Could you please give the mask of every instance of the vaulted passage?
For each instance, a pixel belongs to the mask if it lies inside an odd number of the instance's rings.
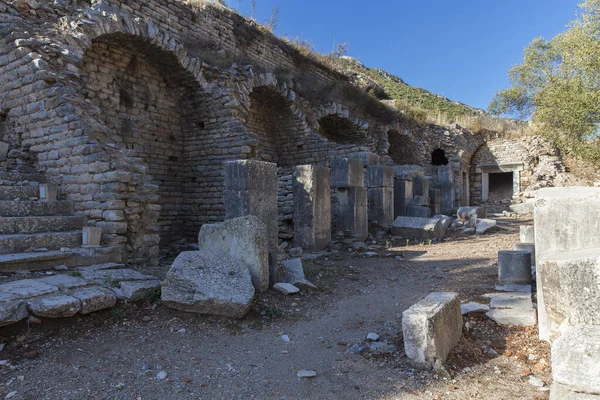
[[[346,118],[342,118],[336,115],[329,115],[319,119],[320,128],[319,132],[321,136],[332,142],[339,144],[351,144],[360,145],[365,144],[367,138],[365,133],[361,128],[361,127],[355,124]]]
[[[507,172],[505,173],[489,173],[489,200],[494,201],[498,201],[506,199],[511,199],[513,195],[513,172]]]
[[[431,164],[435,166],[441,166],[448,165],[449,161],[445,154],[445,151],[441,149],[437,149],[432,152],[431,160]]]
[[[416,146],[410,137],[402,134],[396,130],[390,130],[388,133],[389,150],[388,151],[389,156],[391,157],[395,164],[402,165],[413,165],[419,163],[418,157],[419,155]]]
[[[141,158],[145,167],[146,187],[157,187],[157,194],[134,193],[126,205],[125,214],[128,225],[127,237],[130,248],[145,253],[147,235],[160,234],[160,243],[166,243],[197,234],[198,225],[193,223],[197,213],[187,195],[193,191],[193,181],[190,171],[189,147],[186,138],[203,138],[205,121],[208,117],[201,89],[179,64],[174,56],[134,37],[122,35],[106,35],[95,41],[84,55],[84,73],[85,95],[101,109],[101,115],[111,134],[106,140],[126,155]],[[148,254],[140,254],[140,258],[146,258]]]
[[[253,157],[258,160],[276,163],[281,166],[292,165],[297,153],[299,144],[308,133],[301,120],[296,116],[285,98],[271,87],[259,87],[254,89],[250,96],[251,105],[246,122],[246,126],[256,140],[253,149]]]

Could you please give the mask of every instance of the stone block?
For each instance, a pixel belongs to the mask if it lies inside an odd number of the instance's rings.
[[[254,288],[248,268],[240,261],[205,251],[182,252],[174,262],[163,283],[161,299],[167,307],[183,311],[204,314],[220,315],[235,318],[241,318],[249,311],[254,297]]]
[[[200,230],[198,238],[199,249],[234,259],[243,263],[249,270],[255,289],[260,292],[265,292],[269,287],[269,256],[268,251],[267,228],[256,216],[247,216],[228,220],[217,224],[204,224]]]
[[[0,160],[6,160],[7,158],[9,148],[9,144],[5,142],[0,142]]]
[[[444,232],[450,227],[453,221],[453,218],[448,216],[439,214],[440,215],[434,215],[432,218],[440,221],[442,228]]]
[[[376,154],[369,152],[358,152],[354,153],[351,153],[346,156],[349,159],[358,160],[362,162],[364,166],[377,165],[380,163],[380,157]]]
[[[478,219],[481,218],[486,218],[487,212],[484,207],[479,207],[466,206],[458,208],[457,215],[458,219],[462,221],[469,222],[475,217]]]
[[[438,182],[435,186],[435,188],[440,190],[440,207],[441,213],[445,214],[449,214],[455,207],[455,193],[454,184],[451,182]]]
[[[496,228],[497,226],[497,221],[492,219],[478,219],[475,225],[475,229],[477,234],[483,234]]]
[[[589,218],[593,215],[600,213],[600,188],[582,187],[566,187],[564,188],[549,188],[541,189],[536,192],[535,213],[535,230],[536,262],[539,264],[547,254],[597,248],[600,241],[600,218]],[[539,335],[542,340],[550,340],[550,332],[544,306],[545,296],[542,285],[537,285]],[[537,274],[538,281],[543,280],[543,274],[538,267]]]
[[[441,204],[441,191],[438,189],[430,189],[429,192],[430,203],[433,205],[433,204],[437,204],[437,205]]]
[[[561,384],[555,381],[552,385],[550,393],[550,400],[600,400],[600,395],[579,392],[567,386]]]
[[[498,251],[498,266],[499,282],[501,285],[508,284],[532,284],[531,263],[531,257],[528,251]]]
[[[600,249],[571,251],[547,255],[538,260],[537,272],[538,292],[541,287],[544,294],[543,312],[546,317],[548,333],[548,340],[552,341],[560,336],[560,327],[564,322],[570,325],[585,324],[600,325],[600,278]],[[538,302],[538,311],[540,306]]]
[[[519,215],[522,215],[534,213],[534,208],[535,206],[533,202],[527,202],[523,203],[515,204],[509,206],[509,211]]]
[[[6,296],[11,296],[11,299],[23,299],[41,296],[58,292],[59,289],[55,286],[44,283],[38,280],[29,279],[14,281],[0,285],[0,293],[4,297],[0,299],[0,301],[6,300]]]
[[[379,225],[387,227],[393,223],[394,219],[394,189],[389,187],[368,188],[368,215],[369,221],[378,221]]]
[[[264,191],[268,192],[277,190],[277,164],[252,160],[236,160],[234,161],[227,161],[223,163],[224,169],[224,180],[225,190],[242,191]]]
[[[54,184],[47,183],[43,183],[39,185],[39,199],[42,201],[56,201],[58,197],[58,185]]]
[[[28,317],[29,315],[26,302],[23,300],[12,300],[10,301],[4,301],[0,302],[0,327],[16,323]]]
[[[432,210],[428,207],[411,204],[409,204],[406,208],[406,216],[411,217],[426,218],[430,218],[432,213]]]
[[[441,215],[441,205],[438,203],[432,203],[430,206],[431,211],[432,209],[432,214],[435,215]]]
[[[29,309],[34,315],[39,317],[54,318],[70,317],[78,313],[81,308],[81,303],[79,299],[65,294],[59,293],[61,294],[52,294],[28,300],[27,305]]]
[[[600,396],[600,326],[596,325],[592,325],[582,324],[577,326],[565,329],[561,337],[554,341],[552,345],[552,373],[554,382],[563,385],[575,392],[582,392],[593,395]]]
[[[425,170],[423,167],[416,165],[397,165],[393,167],[395,172],[395,179],[411,180],[418,176],[425,176]]]
[[[346,159],[337,159],[331,162],[331,186],[335,188],[364,187],[364,165],[360,160]]]
[[[535,252],[535,244],[533,243],[514,243],[513,246],[512,250],[517,251],[526,251],[530,253],[531,257],[531,264],[532,266],[536,265]]]
[[[120,283],[119,288],[113,290],[118,298],[132,302],[135,302],[147,299],[155,293],[160,287],[160,281],[156,280],[146,280],[142,281],[125,281]]]
[[[403,199],[412,200],[414,196],[413,193],[413,184],[411,180],[401,179],[395,179],[394,184],[394,193],[396,199]]]
[[[293,175],[294,210],[294,246],[313,251],[325,250],[331,241],[331,218],[332,212],[331,208],[330,169],[312,165],[304,165],[295,167]]]
[[[402,313],[402,326],[406,356],[419,368],[429,369],[442,367],[449,353],[458,343],[462,335],[462,317],[459,296],[455,293],[432,293]]]
[[[103,229],[100,227],[82,227],[82,247],[93,248],[100,247],[101,240]]]
[[[380,165],[371,165],[366,168],[365,173],[365,183],[366,187],[371,188],[378,188],[382,187],[393,188],[394,186],[394,171],[393,167]]]
[[[444,165],[446,166],[441,166],[437,167],[437,171],[438,179],[439,182],[448,182],[453,183],[454,181],[454,174],[451,165]]]
[[[368,235],[368,189],[361,187],[351,187],[346,189],[339,189],[334,193],[335,199],[333,209],[334,225],[336,231],[343,231],[347,230],[351,231],[357,240],[364,240]]]
[[[105,288],[95,286],[76,289],[66,293],[71,296],[78,299],[81,303],[80,313],[83,314],[91,314],[90,313],[114,307],[117,301],[117,298],[114,292]]]
[[[419,196],[430,197],[429,191],[430,191],[429,185],[430,181],[430,177],[415,176],[413,179],[413,192],[414,196]]]
[[[409,217],[397,217],[391,227],[391,231],[393,235],[406,238],[429,239],[439,239],[443,237],[443,229],[440,220],[436,219]]]
[[[530,226],[529,225],[525,226],[520,226],[520,242],[523,243],[535,243],[535,230],[534,226]]]
[[[412,200],[411,204],[418,206],[430,207],[429,206],[430,204],[430,200],[428,196],[416,195],[415,195]]]

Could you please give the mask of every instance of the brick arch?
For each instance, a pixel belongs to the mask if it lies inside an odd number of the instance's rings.
[[[372,140],[369,135],[369,123],[356,119],[351,118],[349,109],[340,104],[336,103],[332,103],[327,105],[319,107],[316,116],[318,124],[318,131],[320,136],[332,142],[342,145],[360,145],[358,146],[368,145]]]
[[[302,146],[300,143],[311,135],[311,130],[307,123],[305,115],[298,106],[295,92],[284,82],[279,83],[273,74],[267,73],[253,76],[246,82],[246,91],[241,97],[237,109],[237,115],[238,119],[246,131],[249,138],[249,147],[248,158],[277,163],[280,167],[294,165],[299,150]]]
[[[189,149],[200,147],[209,139],[210,121],[217,120],[215,110],[220,109],[220,103],[198,80],[198,75],[194,75],[181,61],[181,54],[164,48],[148,37],[120,32],[112,32],[96,36],[85,50],[80,65],[84,95],[95,107],[94,119],[100,124],[99,132],[87,132],[104,145],[117,149],[111,160],[110,170],[123,170],[130,175],[120,183],[103,185],[102,190],[115,192],[114,198],[127,200],[110,204],[122,208],[107,221],[98,221],[98,225],[103,226],[107,235],[125,236],[131,263],[155,263],[158,259],[159,244],[167,244],[180,239],[197,235],[200,210],[194,203],[200,195],[192,195],[199,190],[196,184],[198,177],[193,168],[193,155]]]

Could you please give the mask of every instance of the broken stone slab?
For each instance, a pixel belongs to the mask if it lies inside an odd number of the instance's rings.
[[[475,217],[477,219],[482,218],[486,218],[487,212],[484,207],[465,206],[458,209],[457,214],[458,219],[462,221],[469,222]]]
[[[600,326],[596,325],[592,325],[583,324],[577,326],[564,329],[561,336],[552,345],[552,373],[554,382],[564,385],[576,392],[584,392],[589,394],[600,395]]]
[[[28,317],[29,315],[26,302],[23,300],[13,300],[11,301],[6,301],[0,302],[0,327],[16,323]]]
[[[83,287],[94,285],[94,283],[81,278],[69,275],[62,274],[60,275],[55,275],[39,279],[39,281],[49,285],[55,286],[61,291],[69,290],[78,288]]]
[[[445,215],[439,214],[438,215],[434,215],[432,218],[440,221],[442,228],[442,229],[445,233],[447,230],[451,225],[453,221],[453,218]]]
[[[455,293],[436,292],[431,294],[402,313],[402,327],[406,354],[417,367],[425,369],[438,368],[442,366],[451,350],[458,344],[462,334],[462,317],[459,296]]]
[[[119,288],[112,289],[117,296],[117,298],[133,302],[139,301],[147,299],[160,289],[160,281],[156,280],[147,280],[143,281],[125,281],[120,283]]]
[[[512,249],[512,250],[517,251],[526,251],[530,253],[531,257],[531,266],[536,265],[535,252],[535,244],[533,243],[514,243]]]
[[[409,217],[397,217],[391,227],[391,233],[395,236],[400,236],[406,238],[429,239],[441,239],[443,236],[443,229],[440,220],[436,219]]]
[[[523,251],[498,251],[498,271],[499,281],[501,285],[506,284],[532,284],[531,263],[531,256],[529,252]]]
[[[108,288],[118,288],[120,283],[124,281],[133,281],[156,280],[156,278],[152,276],[143,274],[137,271],[130,269],[97,269],[85,267],[80,267],[79,270],[83,279]]]
[[[284,282],[291,284],[295,286],[300,289],[316,289],[316,286],[310,282],[306,279],[305,274],[303,270],[302,259],[298,258],[287,260],[282,262],[284,270],[282,274],[284,278]]]
[[[482,304],[475,302],[470,302],[465,304],[461,304],[461,311],[462,315],[465,315],[470,313],[479,312],[485,312],[490,311],[490,307],[488,305]]]
[[[535,309],[531,308],[529,309],[493,309],[485,314],[486,316],[500,325],[509,326],[536,326],[536,316]]]
[[[492,230],[497,227],[497,222],[496,220],[488,219],[478,219],[476,223],[475,228],[477,234],[483,234],[487,232]]]
[[[535,228],[534,226],[526,225],[522,225],[524,226],[520,226],[520,242],[523,243],[535,243]]]
[[[499,308],[532,309],[533,307],[532,299],[530,294],[526,292],[505,292],[501,293],[486,294],[485,296],[491,298],[490,307],[493,308]]]
[[[547,319],[549,334],[548,338],[552,341],[560,335],[560,327],[566,320],[569,325],[585,324],[600,325],[600,281],[599,277],[600,271],[600,249],[592,249],[546,255],[543,259],[538,261],[538,285],[544,292],[544,311]]]
[[[531,294],[532,292],[532,287],[531,285],[521,284],[508,284],[506,285],[500,285],[495,287],[496,290],[504,292],[522,292]]]
[[[81,301],[74,297],[61,293],[57,294],[52,294],[28,300],[27,305],[32,314],[38,317],[57,318],[70,317],[78,313],[81,309]]]
[[[288,283],[276,283],[273,287],[273,289],[287,296],[288,295],[297,293],[301,290],[300,289],[293,285]]]
[[[0,285],[0,293],[7,295],[11,295],[23,299],[41,296],[58,292],[58,287],[44,283],[38,280],[27,279],[7,283]]]
[[[239,261],[246,265],[250,273],[255,289],[260,292],[265,292],[269,286],[269,264],[268,243],[266,231],[267,227],[255,216],[246,216],[229,220],[216,224],[204,224],[200,230],[198,238],[199,249],[226,256]]]
[[[198,251],[194,252],[183,252],[176,258],[163,283],[161,298],[163,303],[170,308],[193,313],[219,315],[236,318],[241,318],[249,311],[255,292],[248,268],[238,260],[206,251]]]
[[[108,289],[95,286],[90,287],[86,287],[68,291],[67,294],[78,299],[81,303],[80,314],[88,314],[105,309],[114,307],[117,301],[117,298],[114,292]]]

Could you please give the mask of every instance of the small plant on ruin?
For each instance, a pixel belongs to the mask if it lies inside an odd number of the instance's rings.
[[[279,7],[275,7],[272,11],[272,12],[267,22],[263,25],[265,29],[266,29],[270,32],[274,32],[277,26],[278,21]]]
[[[123,306],[116,307],[110,310],[110,314],[112,318],[119,320],[124,318],[130,311],[130,307],[126,305],[121,305]]]
[[[82,275],[80,271],[78,270],[74,270],[70,272],[70,275],[74,277],[81,277]]]
[[[392,245],[390,241],[391,240],[386,240],[385,247],[387,250],[391,250],[392,249]]]
[[[430,245],[432,245],[432,241],[430,238],[428,241],[428,245],[432,246]]]
[[[158,302],[161,298],[161,296],[162,292],[160,287],[153,289],[147,293],[147,298],[150,302],[154,303]]]
[[[406,247],[408,247],[410,243],[410,240],[408,239],[406,239],[405,243],[406,241]]]

